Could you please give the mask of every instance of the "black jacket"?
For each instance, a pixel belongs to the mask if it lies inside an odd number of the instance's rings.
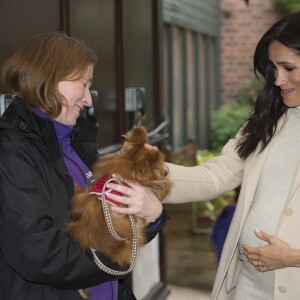
[[[28,299],[32,300],[81,299],[76,289],[89,287],[114,278],[98,269],[90,256],[81,251],[80,247],[61,230],[64,224],[70,221],[69,208],[69,202],[74,190],[74,182],[66,168],[60,147],[56,137],[54,126],[50,120],[40,118],[26,108],[20,99],[16,98],[14,103],[10,105],[0,119],[0,300],[20,300]],[[89,168],[97,160],[96,142],[96,127],[79,118],[78,123],[78,131],[72,135],[72,146]],[[115,268],[113,263],[106,261],[109,266]]]

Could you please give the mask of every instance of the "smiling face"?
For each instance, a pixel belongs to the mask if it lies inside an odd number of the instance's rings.
[[[300,55],[296,53],[293,49],[288,48],[278,41],[275,40],[269,44],[269,58],[275,69],[275,85],[281,88],[281,94],[284,104],[289,107],[294,107],[300,105]]]
[[[70,126],[74,126],[81,112],[85,106],[92,106],[92,98],[89,89],[91,85],[93,76],[93,65],[89,65],[85,73],[80,79],[76,80],[70,80],[60,81],[58,84],[58,89],[61,94],[65,99],[63,103],[61,113],[54,119],[63,124]]]

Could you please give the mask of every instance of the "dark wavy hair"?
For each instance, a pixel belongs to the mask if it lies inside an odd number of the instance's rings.
[[[264,150],[272,138],[276,130],[278,120],[286,112],[287,108],[283,102],[280,92],[280,88],[275,85],[275,70],[269,59],[269,55],[268,51],[269,45],[272,41],[276,40],[292,50],[298,55],[300,55],[300,11],[284,17],[275,23],[262,37],[258,43],[254,55],[254,70],[256,77],[260,73],[264,79],[264,84],[256,99],[254,110],[244,124],[242,131],[242,135],[237,144],[237,152],[242,159],[246,159],[261,143],[261,151]]]
[[[77,80],[81,78],[90,64],[94,65],[97,60],[96,55],[85,42],[69,36],[67,34],[59,32],[49,32],[40,34],[33,37],[10,58],[4,64],[1,71],[1,77],[7,92],[16,95],[21,98],[26,105],[38,108],[55,119],[61,111],[64,99],[58,90],[58,83],[63,80]]]

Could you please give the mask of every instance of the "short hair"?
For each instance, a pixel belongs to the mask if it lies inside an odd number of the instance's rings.
[[[58,83],[63,80],[79,80],[84,74],[90,64],[94,65],[97,60],[96,53],[84,42],[60,32],[50,32],[37,35],[31,39],[10,58],[3,65],[1,74],[3,83],[8,92],[21,98],[26,105],[36,107],[50,116],[54,118],[58,116],[61,111],[64,98],[58,91]]]

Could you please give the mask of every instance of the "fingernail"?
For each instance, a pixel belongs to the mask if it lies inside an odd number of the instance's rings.
[[[259,228],[258,230],[256,227],[255,231],[256,233],[260,233],[261,232]]]

